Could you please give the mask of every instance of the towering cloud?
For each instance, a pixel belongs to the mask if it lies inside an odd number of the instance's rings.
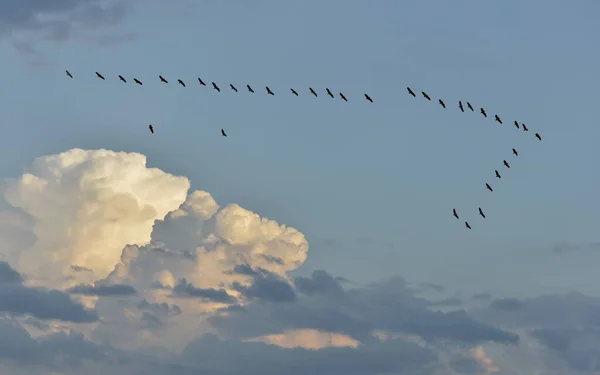
[[[186,178],[174,176],[157,169],[146,167],[146,157],[140,154],[97,150],[73,149],[63,153],[38,158],[21,178],[6,181],[5,198],[13,206],[21,209],[33,218],[35,223],[31,229],[37,240],[34,245],[15,254],[9,254],[9,259],[17,262],[20,271],[56,285],[65,277],[73,273],[71,266],[87,268],[97,279],[106,276],[118,262],[123,248],[128,244],[146,244],[150,239],[154,220],[161,219],[170,211],[175,209],[185,200],[190,184]]]

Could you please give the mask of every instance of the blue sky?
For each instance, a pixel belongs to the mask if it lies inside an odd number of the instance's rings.
[[[0,175],[3,179],[0,210],[0,313],[0,372],[7,375],[65,373],[105,374],[114,373],[151,375],[213,373],[227,375],[309,373],[356,375],[404,374],[415,375],[544,373],[566,375],[600,371],[600,290],[598,284],[600,202],[598,169],[600,129],[595,116],[600,49],[599,2],[590,0],[468,1],[329,0],[325,1],[68,0],[53,2],[0,1],[0,125]],[[328,98],[325,88],[344,93],[349,101]],[[458,101],[473,103],[476,112],[459,112]],[[514,121],[528,125],[529,133],[513,127]],[[220,94],[209,88],[212,80],[222,88]],[[128,152],[123,154],[92,151],[99,149]],[[422,89],[433,98],[429,103],[420,94]],[[416,99],[407,94],[407,85],[417,93]],[[451,217],[455,207],[462,220]],[[171,82],[159,83],[159,73]],[[488,218],[478,217],[478,206]],[[492,121],[497,113],[504,123]]]
[[[210,191],[219,202],[236,202],[261,214],[301,229],[312,244],[309,258],[301,273],[323,266],[356,281],[370,281],[394,273],[464,289],[491,288],[512,292],[533,291],[547,287],[578,288],[597,294],[596,279],[588,277],[600,255],[589,252],[579,258],[559,258],[551,251],[557,242],[596,242],[600,203],[595,189],[600,181],[594,163],[600,155],[595,146],[599,133],[594,114],[600,52],[593,46],[600,33],[594,17],[600,7],[596,2],[528,1],[479,2],[315,1],[294,2],[269,1],[212,3],[178,0],[171,8],[158,1],[137,2],[124,20],[108,32],[117,36],[136,35],[134,41],[100,47],[82,38],[34,44],[54,66],[34,69],[26,64],[27,58],[4,42],[1,79],[2,121],[5,135],[0,139],[3,155],[2,176],[15,176],[33,157],[77,147],[143,152],[152,166],[189,177],[194,187]],[[460,113],[455,105],[459,98],[503,117],[503,126],[473,113]],[[331,99],[324,95],[325,87],[348,94],[349,103]],[[469,232],[450,216],[453,207],[475,227]],[[407,96],[405,86],[431,94],[433,102]],[[116,74],[142,79],[144,87],[119,83]],[[183,78],[189,87],[158,84],[158,73],[173,81]],[[197,77],[220,84],[222,93],[196,85]],[[511,123],[515,119],[531,127],[529,134],[518,131]],[[308,85],[321,90],[318,100],[308,94]],[[253,97],[243,90],[247,82],[258,91]],[[477,217],[478,205],[489,215],[484,222]],[[96,69],[109,78],[105,83],[94,77]],[[263,93],[266,84],[277,93],[273,98]],[[376,101],[371,105],[361,97],[367,91]],[[445,111],[435,102],[442,97],[449,106]],[[500,169],[504,179],[496,182],[493,169]],[[484,189],[488,180],[497,189],[492,194]],[[225,140],[217,134],[222,127],[231,135]],[[297,99],[288,92],[291,86],[302,93]],[[155,124],[156,136],[147,133],[148,123]],[[503,171],[502,160],[507,159],[514,168]],[[65,77],[64,68],[76,75],[72,82]],[[543,134],[543,143],[532,137],[535,130]],[[241,89],[237,94],[230,91],[229,82]],[[518,158],[510,154],[512,146],[521,152]]]

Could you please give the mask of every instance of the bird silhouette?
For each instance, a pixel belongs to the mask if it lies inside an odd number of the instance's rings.
[[[178,83],[183,87],[186,87],[185,83],[180,79],[178,79]]]
[[[274,95],[274,94],[268,86],[265,87],[268,95]]]
[[[126,83],[127,82],[125,78],[122,76],[120,75],[118,76],[121,81]]]
[[[528,129],[524,123],[522,123],[522,126],[524,131],[528,131]]]
[[[313,88],[309,87],[310,92],[316,97],[318,97],[318,95]]]
[[[483,109],[485,108],[480,108],[480,112],[483,116],[487,118],[487,114],[485,110]]]
[[[495,173],[496,177],[500,179],[501,177],[501,176],[497,170],[495,170]]]
[[[481,217],[486,218],[485,214],[484,213],[480,207],[478,208],[480,216],[483,216]]]
[[[150,130],[152,134],[154,134],[154,130],[152,125],[150,123],[149,127],[149,131]]]
[[[326,88],[326,91],[328,95],[332,98],[334,98],[334,96],[332,92],[331,92],[329,88]]]
[[[220,92],[220,88],[215,84],[217,83],[212,82],[213,89],[214,89],[218,92]]]
[[[456,209],[453,209],[453,216],[457,219],[459,219],[459,217],[457,213]]]
[[[159,75],[159,78],[162,83],[168,83],[168,81],[161,75]]]
[[[367,94],[365,93],[364,95],[366,99],[367,100],[372,103],[373,103],[373,101],[371,97]]]
[[[221,132],[222,136],[227,137],[227,135],[224,130],[225,129],[221,129]]]
[[[73,78],[72,74],[67,70],[65,71],[67,76],[71,78]]]
[[[344,94],[340,92],[339,94],[342,100],[346,101],[346,102],[348,101]]]
[[[512,148],[512,151],[515,156],[518,156],[518,153],[516,149],[514,148]]]
[[[415,93],[414,93],[410,87],[407,87],[408,93],[414,97],[416,97]]]
[[[96,76],[101,79],[104,80],[105,80],[105,77],[98,72],[95,72]]]
[[[518,130],[520,128],[518,122],[516,121],[514,121],[514,124]]]
[[[428,94],[423,91],[421,91],[421,92],[424,97],[425,98],[430,101],[431,101],[431,99],[428,95]]]
[[[250,85],[247,85],[247,88],[249,92],[254,93],[254,91]]]
[[[139,85],[143,85],[141,81],[136,78],[134,78],[134,82]]]
[[[200,85],[205,86],[206,86],[206,84],[202,79],[198,77],[198,81]]]
[[[468,101],[467,104],[468,108],[472,111],[474,111],[473,107],[472,106]]]
[[[540,134],[539,133],[535,133],[536,138],[538,138],[541,142],[542,139]]]
[[[464,113],[464,110],[462,102],[463,101],[459,101],[459,107],[462,113],[463,111]]]
[[[502,121],[498,115],[495,115],[495,121],[501,124],[502,124]]]
[[[440,99],[438,100],[440,105],[444,108],[446,108],[446,106],[444,102]]]
[[[298,93],[293,89],[294,88],[290,89],[292,93],[296,96],[298,96]]]
[[[231,84],[230,83],[230,87],[233,91],[238,92],[237,88],[233,85]]]
[[[504,161],[503,159],[503,165],[504,163],[505,167],[510,168],[510,166],[505,159]]]
[[[489,191],[493,192],[493,190],[491,186],[487,183],[486,182],[486,187]]]
[[[466,229],[467,227],[470,231],[472,229],[468,222],[465,221]]]

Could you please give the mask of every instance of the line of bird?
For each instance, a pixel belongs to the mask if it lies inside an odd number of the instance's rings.
[[[514,121],[515,128],[528,132],[529,130],[525,124]],[[215,82],[211,82],[212,87],[216,92],[221,92],[220,87]],[[458,107],[462,113],[466,112],[462,101],[458,100]],[[406,87],[409,96],[416,97],[417,95],[410,87]],[[424,91],[421,91],[421,95],[428,101],[432,101],[431,97]],[[475,110],[471,103],[466,101],[466,107],[473,113]],[[499,115],[495,114],[494,121],[502,125],[503,123]],[[482,208],[480,206],[478,209],[479,215],[483,218],[487,218]],[[161,83],[167,84],[170,82],[161,75],[158,76]],[[334,98],[335,96],[329,88],[324,89],[329,97]],[[483,117],[488,118],[486,110],[481,106],[480,113]],[[266,85],[265,90],[268,95],[275,95],[275,93]],[[338,96],[344,101],[348,102],[347,97],[340,91]],[[373,100],[366,92],[363,97],[372,104]],[[317,92],[310,86],[309,91],[313,96],[318,97]],[[127,84],[127,79],[121,75],[117,75],[120,81]],[[133,82],[139,85],[143,85],[142,81],[137,78],[133,78]],[[98,79],[107,80],[101,73],[95,72]],[[201,78],[197,78],[198,82],[201,86],[208,86]],[[245,85],[249,93],[256,93],[250,85]],[[486,182],[485,185],[486,189],[492,192],[494,191],[491,185]],[[181,79],[176,79],[179,85],[186,87],[185,82]],[[442,99],[438,99],[438,103],[445,109],[446,105]],[[235,92],[238,92],[237,87],[230,83],[230,89]],[[456,219],[460,219],[456,209],[454,207],[453,215]],[[503,160],[503,166],[509,169],[510,166],[507,160]],[[499,179],[501,178],[499,171],[495,169],[495,177]],[[298,92],[292,88],[290,90],[293,95],[299,96]],[[151,123],[148,128],[153,135],[154,133],[154,128]],[[465,225],[467,229],[472,229],[471,225],[465,220]],[[221,128],[221,136],[227,137],[225,130]],[[518,157],[518,151],[512,147],[512,153]],[[541,141],[542,139],[540,134],[536,132],[535,137]],[[67,76],[73,79],[73,75],[66,69]]]
[[[478,212],[481,217],[485,219],[486,217],[485,213],[481,207],[478,207]],[[495,191],[494,190],[490,184],[486,182],[485,184],[485,188],[491,192]],[[510,169],[511,167],[507,160],[503,160],[503,164],[505,168]],[[457,212],[456,208],[453,208],[453,215],[456,219],[460,219],[460,218]],[[499,179],[502,179],[501,175],[497,169],[493,172],[495,172],[495,177]],[[467,229],[472,229],[471,225],[466,221],[465,220],[465,225]],[[514,148],[512,148],[512,153],[516,156],[518,156],[518,151]]]
[[[524,123],[519,124],[519,121],[514,121],[514,124],[517,129],[521,129],[526,132],[530,131]],[[221,89],[215,82],[211,82],[212,88],[216,91],[221,93]],[[170,82],[160,74],[158,77],[161,83],[167,84]],[[276,94],[267,86],[265,86],[266,94],[274,96]],[[347,98],[341,91],[337,94],[341,100],[348,102]],[[374,102],[370,95],[364,92],[364,97],[368,102],[372,103]],[[324,89],[329,97],[335,98],[334,93],[328,88]],[[465,110],[463,102],[459,100],[458,103],[458,107],[464,114]],[[498,114],[494,115],[494,120],[500,124],[504,124]],[[311,87],[309,87],[309,93],[318,98],[318,93]],[[421,91],[422,96],[429,101],[432,101],[431,97],[425,92]],[[199,77],[197,79],[200,86],[207,86],[207,83]],[[408,94],[414,97],[417,96],[413,90],[409,87],[407,87]],[[488,116],[486,111],[482,106],[480,109],[480,114],[487,118]],[[469,101],[465,102],[468,109],[474,112],[475,110]],[[101,73],[95,72],[97,78],[103,80],[107,80]],[[133,82],[138,85],[143,85],[142,81],[137,78],[133,78]],[[177,83],[183,87],[186,87],[186,83],[181,79],[177,79]],[[254,89],[247,83],[246,87],[249,93],[255,93]],[[299,92],[292,88],[289,90],[294,96],[299,96]],[[118,75],[119,80],[124,83],[128,82],[126,78],[121,75]],[[232,84],[229,84],[230,89],[235,92],[238,92],[238,88]],[[438,99],[438,103],[444,108],[446,108],[446,104],[442,99]],[[68,77],[73,78],[73,75],[66,69],[66,73]],[[541,135],[536,132],[535,137],[541,140]],[[226,136],[225,132],[223,130],[221,135]]]

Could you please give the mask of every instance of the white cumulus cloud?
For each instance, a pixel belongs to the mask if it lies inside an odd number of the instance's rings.
[[[109,274],[119,260],[123,247],[129,244],[143,244],[149,241],[154,220],[163,218],[168,212],[176,208],[185,200],[190,184],[186,177],[173,176],[158,169],[146,167],[146,157],[140,154],[99,150],[73,149],[63,153],[37,158],[20,178],[6,181],[4,192],[7,203],[22,210],[34,219],[32,231],[36,238],[34,245],[15,254],[10,254],[8,259],[16,262],[20,272],[45,279],[45,283],[57,283],[72,272],[71,266],[84,267],[92,271],[95,277],[103,277]]]

